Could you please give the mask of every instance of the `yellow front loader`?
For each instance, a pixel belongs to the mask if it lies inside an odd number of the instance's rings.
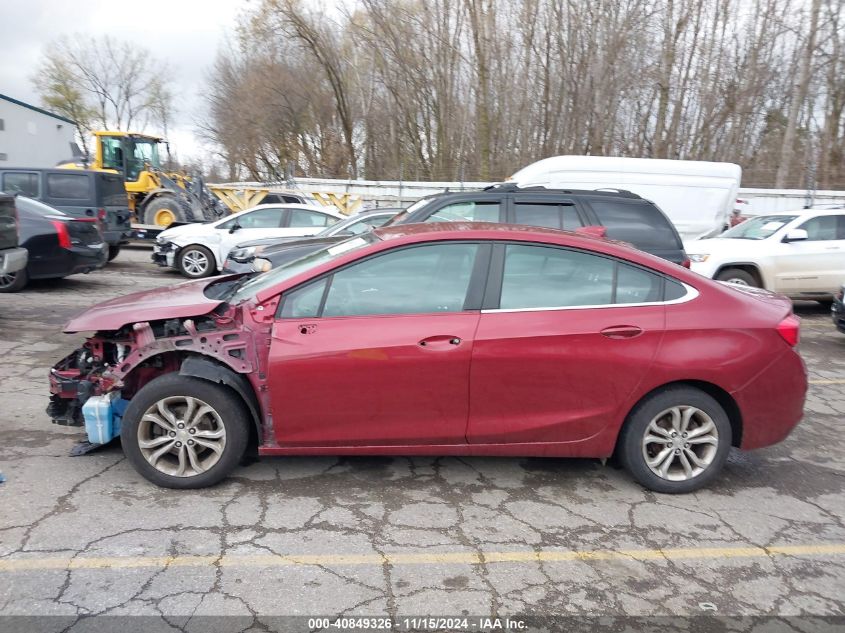
[[[159,146],[167,143],[163,138],[144,134],[118,131],[95,131],[95,156],[90,162],[84,157],[76,156],[73,161],[59,165],[64,168],[106,171],[122,174],[135,223],[165,227],[174,222],[188,222],[214,220],[228,211],[203,184],[200,178],[192,179],[181,173],[165,171],[162,167]]]

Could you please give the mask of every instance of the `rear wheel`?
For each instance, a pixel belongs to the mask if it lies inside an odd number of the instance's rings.
[[[719,272],[716,276],[716,280],[722,281],[739,285],[755,287],[761,287],[759,283],[753,275],[744,270],[736,268],[729,268]]]
[[[732,429],[727,415],[719,403],[706,393],[691,387],[671,387],[648,397],[637,405],[630,415],[620,435],[618,447],[621,461],[639,483],[654,491],[664,493],[688,493],[707,485],[719,474],[727,458],[732,442]]]
[[[23,289],[28,284],[28,276],[25,268],[18,271],[0,275],[0,293],[8,293],[17,292]]]
[[[144,224],[166,227],[175,222],[190,222],[193,218],[189,210],[182,202],[172,195],[160,195],[145,206],[144,213]]]
[[[215,273],[217,267],[215,259],[213,255],[209,249],[200,245],[189,245],[180,250],[176,257],[176,261],[178,269],[184,276],[194,279],[207,277]]]
[[[132,398],[123,418],[121,428],[121,442],[128,460],[139,473],[153,483],[162,487],[185,489],[206,487],[216,484],[232,472],[245,453],[249,436],[248,423],[249,415],[237,396],[227,388],[207,381],[173,373],[159,377],[148,383]]]
[[[108,248],[109,248],[108,255],[108,261],[114,260],[118,255],[120,253],[121,247],[119,244],[110,244]]]

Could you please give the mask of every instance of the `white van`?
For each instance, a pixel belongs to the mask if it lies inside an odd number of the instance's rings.
[[[534,163],[515,173],[509,180],[521,187],[536,186],[563,189],[626,189],[654,202],[671,219],[684,241],[719,234],[727,225],[736,200],[741,178],[741,167],[734,163],[568,155],[547,158]]]

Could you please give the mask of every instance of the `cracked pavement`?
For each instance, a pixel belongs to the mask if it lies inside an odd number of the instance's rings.
[[[642,490],[625,472],[595,460],[500,458],[357,458],[295,457],[268,459],[238,469],[232,477],[212,490],[178,491],[155,488],[135,473],[116,444],[80,458],[67,455],[83,431],[52,425],[46,415],[48,367],[80,344],[82,336],[61,334],[62,323],[87,305],[132,291],[180,282],[182,278],[149,264],[149,249],[128,247],[106,270],[58,281],[41,282],[16,295],[0,295],[0,470],[8,480],[0,486],[0,615],[82,616],[94,614],[167,616],[167,630],[191,630],[190,617],[233,615],[234,630],[273,630],[268,615],[621,615],[632,616],[697,615],[704,609],[722,615],[845,616],[845,435],[836,431],[845,412],[845,336],[835,332],[826,311],[812,302],[795,306],[803,321],[801,348],[812,380],[804,421],[782,445],[747,453],[734,451],[721,478],[710,489],[686,496],[663,496]]]

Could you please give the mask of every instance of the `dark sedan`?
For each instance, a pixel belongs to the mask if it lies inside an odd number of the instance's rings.
[[[264,238],[240,244],[229,253],[223,269],[223,273],[237,273],[262,271],[270,267],[275,267],[303,256],[329,245],[384,225],[404,209],[398,208],[384,208],[363,211],[331,226],[311,237],[301,238]]]
[[[838,293],[834,297],[831,309],[833,322],[839,332],[845,334],[845,284],[843,284]]]
[[[20,246],[26,248],[29,254],[26,267],[16,272],[8,272],[0,277],[0,293],[16,292],[24,288],[30,279],[62,278],[73,274],[86,273],[104,266],[107,262],[108,248],[96,219],[70,216],[50,206],[29,198],[18,196],[15,200],[19,221]]]

